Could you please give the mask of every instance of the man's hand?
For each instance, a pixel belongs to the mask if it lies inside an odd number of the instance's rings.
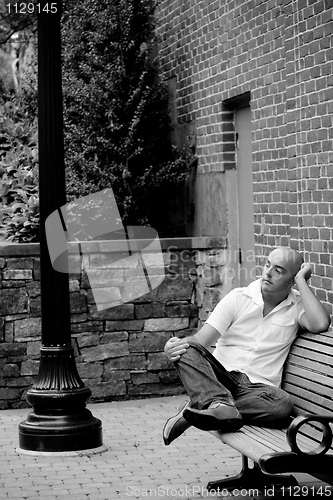
[[[308,281],[311,276],[312,272],[310,265],[306,263],[302,263],[301,267],[297,274],[296,274],[294,279],[296,284],[298,279],[303,279],[306,281]]]
[[[164,352],[168,359],[173,362],[177,361],[181,356],[181,355],[185,353],[189,345],[186,341],[186,339],[181,339],[177,337],[171,337],[166,343],[164,348]]]
[[[330,317],[325,308],[311,290],[307,282],[312,274],[310,265],[303,263],[299,271],[294,278],[295,283],[300,294],[304,310],[304,312],[299,319],[299,323],[302,328],[314,333],[318,333],[326,331],[330,324]]]

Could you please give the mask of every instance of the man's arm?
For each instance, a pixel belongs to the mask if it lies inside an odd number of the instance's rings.
[[[330,317],[327,311],[308,286],[307,282],[311,275],[311,267],[307,264],[302,264],[300,271],[296,275],[294,279],[301,297],[302,303],[304,308],[304,312],[300,318],[299,322],[300,326],[313,333],[319,333],[327,330],[330,324]]]
[[[181,339],[177,337],[171,337],[167,342],[164,348],[164,351],[168,359],[173,362],[178,360],[186,351],[189,346],[187,340],[194,340],[208,349],[216,342],[220,335],[218,331],[215,328],[208,324],[204,324],[202,328],[192,336],[183,338]]]

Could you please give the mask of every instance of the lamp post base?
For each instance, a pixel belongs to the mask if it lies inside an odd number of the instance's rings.
[[[102,425],[100,420],[94,417],[85,405],[91,394],[91,390],[85,387],[77,372],[73,350],[71,346],[43,347],[41,349],[41,359],[38,377],[33,387],[27,394],[27,400],[33,407],[33,411],[28,415],[27,419],[19,424],[19,447],[26,450],[52,452],[85,450],[102,446]]]
[[[93,416],[89,410],[86,409],[79,414],[71,415],[43,415],[33,412],[29,413],[28,418],[19,425],[19,447],[24,450],[52,452],[75,451],[96,448],[103,445],[102,436],[102,428],[101,421]]]

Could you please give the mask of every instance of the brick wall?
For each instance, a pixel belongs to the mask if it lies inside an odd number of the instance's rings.
[[[166,274],[164,281],[154,290],[130,302],[97,312],[91,288],[85,272],[70,276],[71,332],[79,375],[92,392],[92,401],[102,401],[178,394],[184,392],[172,363],[168,362],[163,352],[165,343],[171,335],[182,336],[193,334],[224,293],[232,287],[227,278],[227,252],[224,239],[185,238],[180,240],[161,240]],[[25,399],[26,390],[31,386],[38,372],[41,341],[41,321],[39,255],[39,246],[34,244],[21,245],[0,245],[0,409],[27,406]],[[116,261],[108,270],[119,272]],[[130,279],[135,283],[135,268]],[[96,253],[100,256],[99,250],[95,243]]]
[[[314,273],[310,284],[332,314],[333,242],[333,45],[333,0],[201,0],[162,0],[158,14],[159,52],[162,72],[167,79],[177,79],[177,93],[178,127],[195,131],[198,157],[197,202],[200,212],[196,217],[195,235],[220,234],[229,237],[228,211],[225,205],[225,174],[228,169],[235,169],[235,141],[233,115],[228,104],[233,100],[248,95],[250,99],[252,126],[252,152],[254,189],[255,243],[258,266],[269,247],[280,245],[290,245],[304,253],[305,259],[313,264]],[[212,199],[201,196],[202,186],[219,182],[221,197]],[[205,224],[205,214],[219,215],[219,228]]]

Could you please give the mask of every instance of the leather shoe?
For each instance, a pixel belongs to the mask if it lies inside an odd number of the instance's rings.
[[[173,441],[186,431],[191,425],[191,424],[187,422],[183,416],[184,409],[190,406],[190,401],[185,401],[180,407],[178,412],[175,416],[168,419],[164,427],[163,432],[163,439],[165,445],[170,445],[172,441]]]
[[[217,403],[212,403],[208,409],[200,410],[190,407],[184,409],[183,415],[189,424],[206,431],[216,430],[224,432],[233,432],[241,428],[243,424],[241,416],[236,407]]]

